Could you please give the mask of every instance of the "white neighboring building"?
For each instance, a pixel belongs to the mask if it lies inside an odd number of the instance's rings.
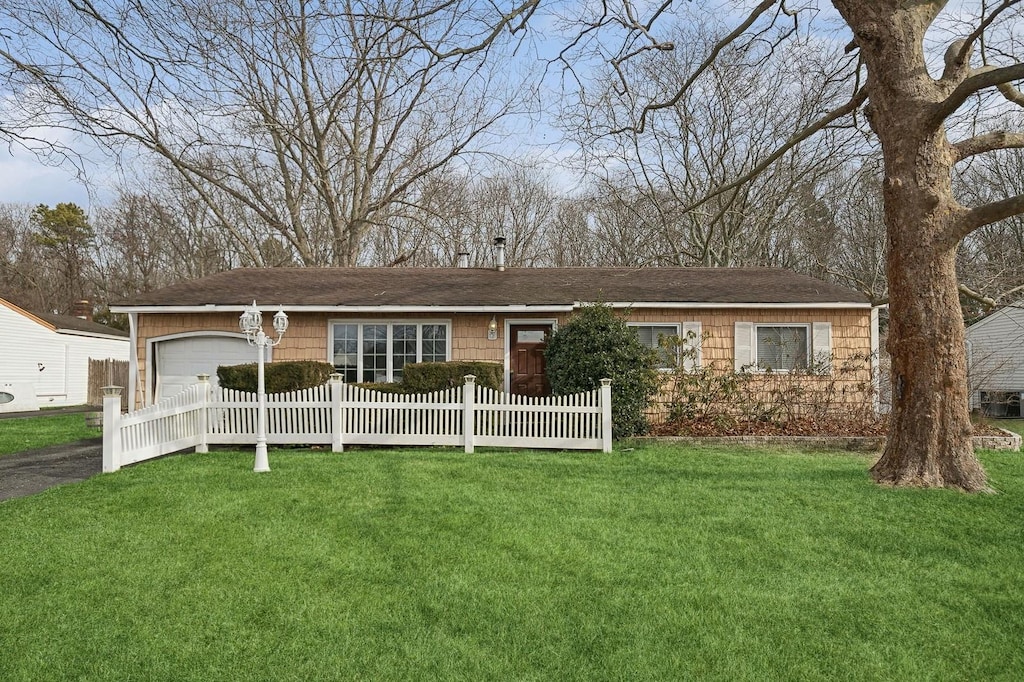
[[[1022,417],[1021,399],[1024,394],[1024,306],[1024,301],[995,311],[966,330],[969,382],[971,393],[970,402],[972,409],[979,408],[992,416]]]
[[[129,334],[82,318],[57,315],[34,314],[0,298],[0,412],[34,410],[40,407],[82,405],[88,400],[88,365],[90,359],[128,361],[130,354]]]

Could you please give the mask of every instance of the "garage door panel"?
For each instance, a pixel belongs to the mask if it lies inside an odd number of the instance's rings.
[[[216,371],[218,366],[240,364],[253,362],[257,359],[255,349],[251,348],[244,338],[221,336],[193,336],[159,342],[156,346],[157,380],[155,395],[157,400],[175,395],[197,382],[197,375],[202,374],[210,374],[213,385],[217,385]]]

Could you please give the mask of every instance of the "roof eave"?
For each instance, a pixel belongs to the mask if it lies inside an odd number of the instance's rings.
[[[288,312],[329,313],[382,313],[386,314],[423,313],[539,313],[570,312],[584,306],[597,304],[590,301],[577,301],[570,304],[559,304],[471,305],[448,306],[432,305],[289,305],[283,306]],[[817,302],[687,302],[679,301],[665,302],[644,301],[640,302],[604,302],[616,309],[662,308],[667,309],[748,309],[752,308],[771,309],[871,309],[870,302],[835,301]],[[205,304],[201,305],[115,305],[110,308],[114,313],[154,313],[158,314],[191,313],[241,312],[246,308],[247,304]],[[266,311],[273,311],[282,306],[274,305],[257,306]]]
[[[58,334],[114,340],[127,342],[131,339],[128,335],[108,334],[94,332],[67,328],[58,327],[54,329]]]

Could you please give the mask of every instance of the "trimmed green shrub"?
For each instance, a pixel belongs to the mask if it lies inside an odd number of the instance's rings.
[[[489,362],[460,361],[415,363],[404,365],[402,384],[406,393],[425,393],[464,385],[464,375],[476,375],[476,384],[497,390],[503,390],[503,368],[501,364]]]
[[[288,361],[265,363],[265,385],[267,393],[282,393],[314,387],[327,383],[331,374],[335,371],[331,363],[312,361]],[[244,364],[218,367],[217,374],[220,387],[249,392],[256,392],[258,387],[258,363]]]
[[[645,412],[658,388],[658,373],[655,367],[655,353],[641,343],[635,331],[627,326],[626,321],[615,314],[610,306],[600,304],[584,307],[551,335],[545,355],[547,373],[554,395],[562,395],[591,390],[599,386],[602,378],[611,378],[613,433],[618,438],[646,433],[648,426]]]

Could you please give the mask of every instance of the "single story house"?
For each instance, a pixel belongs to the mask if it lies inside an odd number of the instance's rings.
[[[996,310],[966,330],[969,384],[971,395],[970,400],[972,409],[980,409],[993,417],[1019,417],[1024,415],[1021,410],[1021,400],[1024,395],[1024,310],[1019,303]]]
[[[728,368],[755,365],[780,371],[805,365],[813,358],[833,357],[835,361],[867,356],[877,349],[877,319],[868,300],[856,291],[781,269],[759,268],[497,268],[301,268],[237,269],[143,294],[111,309],[128,314],[134,351],[130,367],[133,405],[143,406],[180,391],[201,373],[215,376],[218,365],[254,362],[258,356],[239,331],[239,315],[254,299],[264,313],[265,328],[270,330],[270,318],[280,307],[289,315],[290,327],[268,361],[310,359],[332,363],[348,382],[386,382],[399,380],[404,363],[455,360],[493,361],[504,365],[508,393],[541,394],[546,390],[543,351],[548,334],[581,307],[598,301],[623,310],[643,341],[654,347],[661,335],[692,335],[699,340],[698,361]]]
[[[35,410],[42,406],[66,406],[86,404],[88,397],[89,359],[127,362],[131,353],[129,333],[93,322],[86,313],[81,317],[29,312],[10,302],[0,299],[0,374],[0,412]]]

